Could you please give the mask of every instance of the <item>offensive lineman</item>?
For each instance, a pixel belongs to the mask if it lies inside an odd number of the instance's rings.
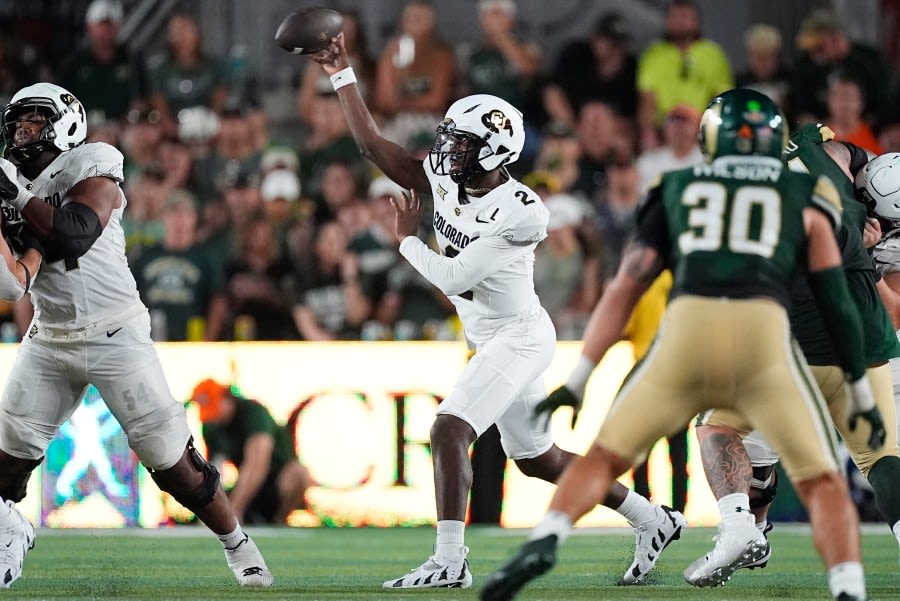
[[[430,433],[437,506],[437,537],[434,555],[407,575],[386,581],[383,588],[470,587],[472,582],[464,539],[466,505],[473,475],[467,449],[491,424],[498,424],[504,450],[525,474],[554,482],[575,456],[554,445],[550,433],[531,420],[532,409],[547,394],[542,375],[552,359],[556,342],[555,329],[533,290],[534,247],[546,236],[548,213],[535,193],[511,177],[504,166],[517,160],[525,140],[521,113],[506,101],[490,95],[472,95],[454,103],[439,126],[433,148],[424,162],[382,137],[360,95],[341,35],[330,46],[313,57],[330,76],[352,133],[364,155],[375,163],[388,177],[412,192],[406,197],[393,200],[400,251],[413,267],[450,297],[477,352],[467,364],[451,393],[440,405]],[[618,483],[603,502],[634,522],[649,513],[666,541],[677,539],[685,522],[680,513],[656,506]],[[434,195],[433,224],[442,254],[433,253],[417,236],[423,211],[415,192]]]
[[[575,460],[562,476],[547,515],[515,556],[490,576],[481,594],[482,601],[502,601],[513,598],[523,586],[555,565],[557,551],[575,523],[602,496],[613,479],[642,457],[657,439],[680,428],[700,411],[715,407],[732,408],[761,430],[783,457],[786,468],[810,512],[816,546],[829,571],[829,586],[835,599],[863,601],[866,597],[859,543],[858,519],[837,466],[833,428],[820,393],[808,383],[805,360],[791,344],[787,312],[790,283],[799,264],[808,263],[810,281],[852,388],[850,418],[881,421],[866,377],[859,315],[849,295],[829,217],[840,223],[840,196],[830,180],[789,172],[779,158],[786,136],[780,111],[768,97],[750,90],[731,90],[712,100],[701,121],[701,143],[710,164],[664,174],[638,211],[638,234],[623,257],[622,266],[595,311],[606,316],[592,332],[601,355],[617,341],[636,301],[666,265],[674,270],[674,291],[658,337],[643,363],[634,368],[620,390],[593,446],[584,457]],[[759,559],[766,550],[761,536],[746,551],[748,558]]]
[[[21,573],[25,552],[33,545],[34,529],[14,505],[24,497],[28,480],[60,426],[72,414],[86,385],[95,384],[125,432],[130,444],[159,487],[196,514],[221,540],[229,567],[242,586],[270,586],[274,580],[254,542],[243,532],[233,513],[216,471],[195,449],[183,406],[171,394],[150,337],[149,314],[140,299],[126,260],[121,219],[127,202],[119,186],[123,176],[123,155],[105,143],[86,143],[86,122],[84,106],[64,88],[48,83],[38,83],[19,90],[2,112],[2,136],[8,158],[0,159],[0,195],[7,234],[17,254],[24,258],[37,249],[45,258],[39,274],[28,272],[35,318],[19,349],[0,400],[0,495],[5,503],[0,504],[0,586],[8,587]]]

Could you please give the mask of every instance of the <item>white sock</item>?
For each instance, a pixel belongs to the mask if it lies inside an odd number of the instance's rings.
[[[899,545],[900,543],[900,521],[897,521],[896,523],[892,525],[891,529],[895,536],[898,542]]]
[[[570,375],[565,385],[579,397],[583,397],[586,387],[587,382],[596,366],[596,363],[582,354]]]
[[[216,535],[226,549],[235,549],[247,536],[244,532],[239,524],[238,525],[233,532],[223,535]]]
[[[465,526],[464,521],[450,520],[439,520],[437,523],[437,537],[435,551],[435,556],[454,562],[460,560],[463,553]]]
[[[767,519],[764,519],[760,522],[756,522],[756,524],[755,524],[757,528],[761,532],[765,532],[765,529],[768,523]]]
[[[839,594],[846,593],[856,598],[862,599],[866,599],[866,589],[862,564],[858,562],[845,562],[834,566],[828,571],[829,587],[833,597],[837,598]]]
[[[636,526],[654,520],[657,515],[656,508],[651,502],[641,495],[633,491],[629,491],[625,499],[619,507],[614,509],[627,519],[631,524]]]
[[[529,536],[529,540],[535,540],[543,538],[550,535],[556,535],[559,546],[565,541],[572,529],[572,521],[566,514],[556,511],[549,511],[535,528],[534,528]]]
[[[719,499],[718,504],[719,511],[722,524],[726,526],[745,523],[749,520],[754,520],[752,513],[750,511],[748,494],[744,493],[732,493]]]

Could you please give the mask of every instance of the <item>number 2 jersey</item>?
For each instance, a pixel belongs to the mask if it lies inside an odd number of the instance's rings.
[[[656,249],[673,271],[673,298],[683,294],[729,298],[772,297],[789,309],[792,279],[800,266],[805,264],[806,236],[802,213],[804,208],[814,206],[825,212],[835,224],[840,222],[840,199],[834,186],[828,178],[790,172],[782,161],[774,158],[726,156],[718,158],[706,165],[665,173],[657,186],[651,189],[638,214],[638,236],[641,241]]]
[[[539,198],[530,188],[511,178],[482,197],[467,199],[450,177],[435,174],[426,159],[424,166],[434,198],[433,225],[440,252],[436,253],[415,236],[405,237],[399,250],[415,269],[447,295],[456,308],[468,339],[476,345],[482,344],[505,329],[527,327],[542,309],[534,287],[533,269],[535,246],[546,237],[549,214]]]
[[[65,259],[44,263],[32,284],[31,294],[36,320],[41,325],[62,329],[76,329],[100,322],[140,304],[140,298],[125,255],[125,242],[121,219],[127,202],[120,191],[121,205],[113,210],[107,225],[100,236],[86,253],[77,259]],[[32,182],[19,173],[18,181],[32,194],[57,208],[70,202],[67,192],[80,181],[93,177],[107,177],[118,183],[123,182],[123,156],[116,148],[104,143],[88,143],[61,153]],[[22,221],[16,209],[3,205],[4,218],[11,222]]]

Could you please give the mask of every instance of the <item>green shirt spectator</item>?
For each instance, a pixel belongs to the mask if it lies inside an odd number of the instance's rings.
[[[191,399],[199,405],[203,436],[209,458],[214,462],[228,460],[238,467],[238,480],[228,493],[236,515],[241,523],[285,523],[289,511],[306,506],[305,493],[311,482],[309,472],[298,460],[290,434],[285,427],[278,424],[267,409],[260,403],[243,397],[232,388],[208,379],[197,384]]]
[[[78,97],[88,112],[90,120],[94,113],[106,120],[123,120],[130,108],[143,96],[142,66],[138,58],[130,55],[125,47],[117,41],[123,18],[123,11],[120,3],[109,0],[96,0],[89,7],[86,14],[86,37],[84,46],[72,53],[60,68],[59,83]]]

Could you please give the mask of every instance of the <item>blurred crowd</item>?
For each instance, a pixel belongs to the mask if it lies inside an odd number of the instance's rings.
[[[115,0],[93,0],[85,16],[85,42],[51,73],[30,73],[63,85],[79,98],[89,113],[89,140],[115,144],[126,155],[126,232],[129,258],[142,298],[151,310],[155,340],[213,340],[452,339],[461,335],[450,303],[399,256],[388,199],[402,191],[359,155],[327,75],[308,59],[295,96],[299,136],[288,136],[271,126],[245,74],[237,81],[226,59],[206,53],[196,15],[172,13],[165,28],[165,52],[147,58],[130,55],[117,38],[125,16]],[[664,31],[638,55],[630,47],[630,23],[617,12],[601,15],[587,38],[569,41],[555,57],[543,56],[536,41],[520,37],[515,0],[478,0],[479,43],[453,48],[440,33],[432,6],[424,0],[406,2],[395,33],[378,56],[369,56],[358,14],[344,13],[344,36],[361,89],[386,136],[424,158],[432,145],[434,128],[453,99],[469,93],[491,93],[522,109],[528,130],[526,148],[514,174],[540,194],[550,212],[549,238],[537,248],[534,284],[562,339],[578,339],[606,280],[614,274],[642,190],[665,170],[688,166],[703,160],[695,138],[701,113],[712,96],[736,85],[756,88],[778,101],[792,125],[813,121],[827,123],[838,136],[877,153],[900,150],[900,116],[896,80],[880,50],[849,39],[835,14],[823,9],[810,13],[790,42],[775,27],[757,23],[745,30],[746,70],[736,73],[721,47],[702,35],[702,14],[691,0],[673,0],[666,9]],[[32,82],[0,48],[0,98]]]

